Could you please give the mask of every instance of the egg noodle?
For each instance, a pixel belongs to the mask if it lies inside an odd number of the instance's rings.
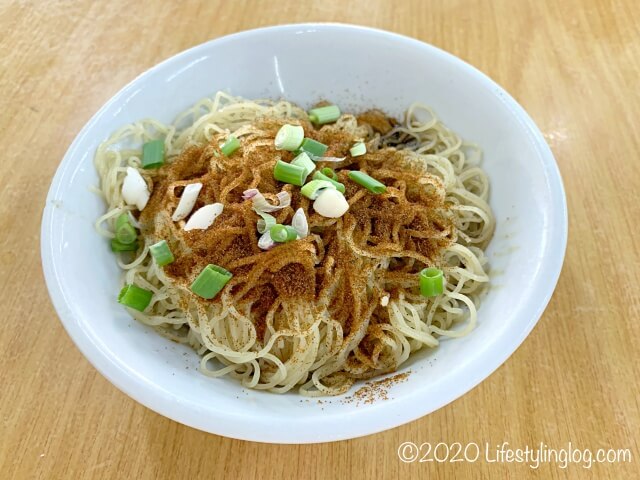
[[[341,162],[322,164],[336,169],[345,184],[349,210],[342,218],[324,218],[313,212],[310,202],[271,177],[277,151],[272,153],[273,134],[281,124],[300,122],[308,132],[313,129],[304,110],[287,101],[247,100],[219,92],[212,98],[204,98],[167,125],[151,119],[125,125],[98,147],[94,162],[100,179],[99,192],[107,204],[107,212],[95,222],[99,235],[114,239],[115,220],[122,212],[131,212],[132,222],[141,229],[138,252],[115,254],[125,282],[153,292],[151,304],[142,312],[127,308],[135,319],[177,342],[190,345],[201,355],[200,371],[211,377],[230,375],[245,387],[281,393],[294,389],[306,396],[338,395],[348,391],[356,380],[395,371],[417,350],[437,347],[443,337],[460,337],[472,331],[477,321],[476,305],[489,280],[484,250],[493,233],[495,220],[488,203],[489,181],[480,166],[481,150],[465,142],[442,124],[428,107],[417,103],[410,106],[402,122],[393,124],[383,133],[352,115],[343,113],[337,122],[318,128],[316,134],[328,144],[332,138],[362,139],[367,145],[367,156],[348,158]],[[226,212],[205,232],[182,232],[183,223],[170,221],[178,198],[156,189],[174,189],[197,180],[173,177],[164,170],[186,153],[204,161],[203,184],[209,185],[213,201],[224,203]],[[287,223],[298,206],[308,213],[310,236],[264,251],[256,249],[255,214],[240,192],[256,187],[269,199],[283,189],[292,192],[293,204],[276,213],[279,223]],[[190,255],[214,255],[235,276],[213,301],[202,300],[188,289],[197,271],[187,270]],[[127,167],[138,168],[156,196],[157,212],[140,214],[134,207],[125,204],[121,191]],[[149,246],[169,235],[177,264],[186,265],[184,279],[173,273],[178,268],[158,267],[149,253]],[[141,147],[144,142],[164,137],[167,166],[154,171],[141,168]],[[443,294],[426,298],[419,293],[418,272],[429,265],[444,271],[445,285]],[[386,194],[373,195],[347,179],[340,169],[361,169],[388,186]],[[227,158],[218,154],[215,147],[231,133],[241,140],[242,151]],[[207,253],[195,244],[206,237],[214,247]]]

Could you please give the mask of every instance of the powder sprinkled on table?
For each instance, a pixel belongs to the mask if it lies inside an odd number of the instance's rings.
[[[357,406],[361,404],[371,404],[380,400],[389,400],[389,389],[398,384],[406,381],[411,373],[410,369],[409,371],[379,380],[367,382],[352,395],[345,397],[342,402],[345,403],[356,403]]]

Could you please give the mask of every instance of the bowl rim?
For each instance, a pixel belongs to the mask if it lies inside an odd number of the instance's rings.
[[[568,216],[565,192],[560,172],[551,150],[537,126],[519,103],[492,79],[460,58],[428,43],[404,35],[370,27],[338,23],[298,23],[264,27],[239,32],[216,38],[182,51],[159,63],[137,76],[110,98],[87,122],[70,145],[55,173],[46,199],[41,226],[41,257],[46,284],[55,309],[67,333],[88,361],[115,386],[130,397],[161,415],[193,428],[233,438],[258,442],[300,444],[343,440],[376,433],[408,423],[441,408],[468,392],[489,376],[511,356],[529,334],[540,318],[550,300],[560,275],[566,250],[568,231]],[[553,197],[551,203],[554,207],[547,237],[554,250],[547,248],[542,261],[545,265],[546,283],[538,286],[538,295],[531,297],[525,310],[531,313],[527,323],[519,322],[515,336],[506,337],[500,352],[482,352],[484,360],[477,369],[449,386],[437,402],[425,408],[402,408],[411,404],[415,394],[406,395],[391,403],[382,402],[365,409],[355,409],[349,413],[350,429],[345,433],[336,433],[324,427],[321,433],[305,433],[306,429],[273,429],[273,425],[247,412],[246,416],[233,416],[213,410],[207,411],[207,418],[203,421],[202,411],[196,415],[184,406],[189,401],[178,395],[174,397],[152,384],[143,381],[132,371],[125,371],[108,355],[90,340],[73,311],[62,287],[52,240],[54,225],[54,201],[58,192],[62,189],[66,171],[77,166],[72,163],[79,156],[79,146],[95,125],[112,105],[121,101],[137,84],[182,58],[208,48],[213,44],[222,44],[257,35],[294,31],[301,29],[346,31],[380,36],[440,56],[462,68],[487,87],[506,104],[517,121],[527,132],[541,160]],[[320,420],[324,424],[341,421],[343,414],[328,414]],[[258,422],[255,429],[236,428],[235,422]],[[393,405],[393,415],[381,414]],[[301,425],[312,420],[296,419]],[[178,400],[183,408],[176,408]]]

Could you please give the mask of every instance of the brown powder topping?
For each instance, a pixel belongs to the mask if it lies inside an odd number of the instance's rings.
[[[300,298],[308,301],[313,300],[315,289],[315,275],[313,271],[304,267],[304,265],[297,263],[289,263],[273,274],[273,284],[278,294],[286,298]]]
[[[367,124],[371,126],[374,131],[384,135],[388,133],[398,122],[394,119],[386,116],[385,112],[375,109],[371,109],[357,116],[358,124]]]
[[[188,146],[182,153],[170,166],[167,170],[168,175],[171,180],[191,180],[202,176],[206,174],[208,170],[209,159],[213,154],[213,148],[203,148],[196,146]]]
[[[384,355],[385,333],[378,325],[389,323],[388,315],[379,306],[381,292],[368,286],[372,277],[385,283],[385,291],[393,296],[401,284],[417,287],[419,270],[438,261],[454,230],[445,202],[436,189],[421,182],[425,174],[408,168],[404,152],[391,148],[370,151],[361,157],[351,158],[348,151],[363,129],[356,133],[338,124],[317,128],[307,122],[296,119],[264,118],[257,121],[240,136],[241,148],[229,157],[222,155],[218,147],[225,135],[214,136],[208,145],[187,148],[174,160],[153,173],[153,193],[140,218],[142,232],[153,240],[167,239],[176,261],[165,267],[165,273],[178,284],[188,287],[207,264],[219,265],[233,273],[233,278],[216,298],[208,301],[194,295],[188,300],[206,304],[224,302],[251,316],[259,342],[264,342],[268,312],[295,312],[325,304],[331,318],[341,324],[345,343],[357,333],[364,339],[350,362],[359,367],[366,365],[378,371]],[[300,194],[300,188],[275,181],[272,170],[278,160],[291,161],[295,154],[276,150],[272,140],[283,123],[302,124],[306,136],[328,145],[327,156],[346,157],[341,163],[318,162],[318,168],[329,167],[336,170],[350,204],[350,210],[340,219],[324,218],[313,211],[312,202]],[[289,224],[296,210],[301,207],[307,215],[311,236],[264,250],[258,249],[257,216],[251,202],[242,198],[243,191],[256,187],[271,202],[276,203],[276,193],[287,190],[291,195],[291,205],[273,213],[278,223]],[[185,220],[174,223],[171,218],[186,185],[196,182],[204,184],[193,211],[207,204],[221,202],[225,209],[209,229],[184,232]],[[348,170],[363,170],[388,186],[385,194],[375,195],[347,178]],[[387,388],[407,377],[403,374],[378,382],[368,383],[353,396],[359,401],[366,401],[373,395],[385,397]],[[359,125],[369,124],[374,132],[386,133],[396,122],[377,111],[368,111],[358,117]],[[275,316],[274,328],[300,328],[284,314]],[[392,257],[389,269],[379,270],[377,266],[383,257]],[[349,372],[335,372],[335,379],[351,376]],[[395,366],[384,365],[386,371]],[[297,319],[301,324],[310,320]]]
[[[251,309],[251,313],[256,330],[257,336],[260,341],[263,341],[266,325],[266,316],[269,310],[278,296],[278,293],[274,287],[267,284],[254,289],[246,299],[253,302]]]

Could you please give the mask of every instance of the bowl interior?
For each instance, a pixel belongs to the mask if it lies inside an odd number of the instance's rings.
[[[424,415],[458,397],[486,377],[512,353],[537,321],[551,294],[561,266],[566,238],[566,210],[561,181],[553,158],[536,127],[516,102],[492,81],[455,57],[415,40],[375,30],[339,25],[294,25],[247,32],[209,42],[170,59],[134,80],[98,112],[74,141],[56,175],[48,197],[42,228],[43,265],[52,298],[67,331],[88,359],[119,388],[156,411],[193,427],[237,438],[275,442],[313,442],[349,438],[386,429]],[[150,116],[168,122],[195,101],[220,89],[249,98],[284,98],[306,106],[325,98],[340,104],[344,112],[376,107],[398,116],[415,100],[431,105],[440,118],[465,139],[480,144],[484,151],[483,165],[491,180],[490,202],[497,218],[497,230],[488,250],[493,284],[479,310],[478,329],[462,339],[444,340],[438,350],[416,357],[406,369],[412,371],[407,381],[391,388],[390,399],[360,406],[337,398],[319,403],[294,394],[280,395],[245,390],[232,379],[209,379],[198,372],[198,357],[190,349],[174,344],[133,320],[116,302],[120,273],[106,242],[94,232],[94,220],[105,211],[103,203],[88,187],[98,184],[92,161],[96,146],[121,125]]]

